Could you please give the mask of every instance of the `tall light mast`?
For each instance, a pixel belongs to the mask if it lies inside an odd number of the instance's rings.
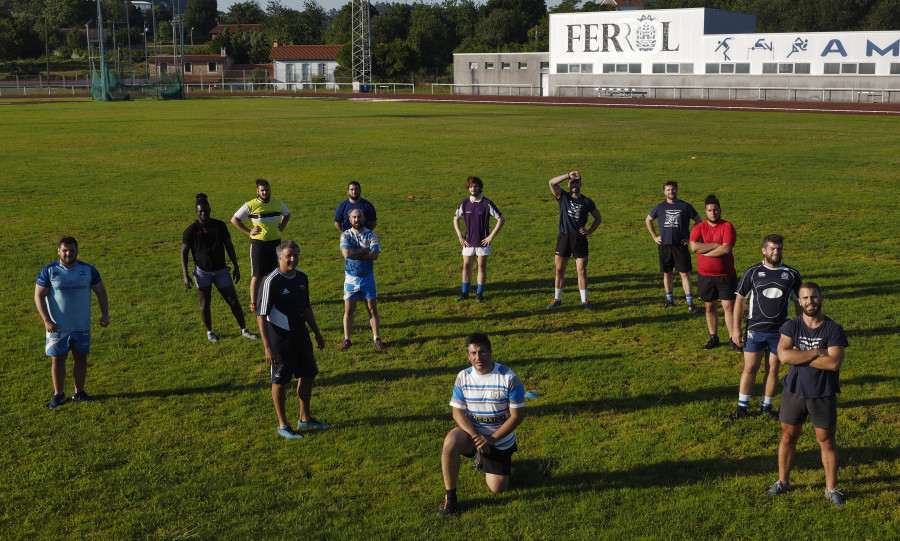
[[[368,0],[353,0],[352,7],[352,38],[351,42],[352,68],[352,80],[355,92],[361,90],[362,85],[369,87],[372,83],[371,41],[369,16],[370,6]]]

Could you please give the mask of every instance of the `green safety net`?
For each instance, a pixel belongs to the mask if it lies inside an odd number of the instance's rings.
[[[137,94],[143,94],[151,98],[156,97],[160,99],[181,99],[183,95],[180,72],[173,75],[162,73],[157,81],[135,81],[134,85],[128,83],[125,76],[113,73],[108,67],[104,66],[101,72],[105,77],[98,73],[96,69],[92,70],[92,96],[95,101],[118,101],[131,100]]]

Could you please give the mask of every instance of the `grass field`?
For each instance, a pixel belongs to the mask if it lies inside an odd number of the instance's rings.
[[[0,249],[0,270],[10,281],[0,300],[3,354],[0,358],[0,539],[94,538],[507,539],[596,539],[665,538],[896,539],[900,534],[900,316],[900,243],[897,239],[900,119],[864,116],[618,110],[550,107],[381,103],[299,99],[225,99],[178,102],[77,103],[0,107],[0,193],[7,209]],[[681,197],[700,209],[707,193],[716,193],[738,233],[735,262],[742,269],[760,260],[760,238],[773,231],[786,235],[785,262],[824,286],[824,312],[845,326],[850,341],[839,400],[840,483],[849,504],[836,510],[822,496],[824,480],[815,439],[808,426],[799,446],[792,493],[774,500],[762,493],[777,477],[776,450],[781,428],[760,416],[730,423],[741,366],[740,356],[725,349],[701,351],[707,337],[704,319],[679,308],[665,311],[655,249],[642,220],[660,200],[665,178],[678,179]],[[261,344],[243,340],[222,298],[213,297],[213,322],[221,342],[206,342],[194,291],[184,291],[178,263],[181,233],[194,219],[193,195],[208,193],[214,217],[225,220],[253,194],[256,177],[265,177],[293,212],[286,234],[302,245],[300,268],[309,275],[315,313],[329,346],[316,356],[321,370],[313,395],[314,414],[334,427],[296,442],[278,438]],[[463,338],[476,329],[490,334],[496,360],[509,365],[540,398],[528,401],[509,493],[494,496],[465,462],[459,484],[462,517],[446,520],[433,513],[443,496],[439,456],[443,436],[453,425],[448,402],[456,373],[466,365]],[[87,390],[99,400],[46,411],[51,389],[41,323],[32,302],[36,272],[56,258],[55,241],[65,233],[80,240],[80,258],[99,268],[111,300],[111,325],[94,331]],[[354,178],[378,210],[383,253],[376,266],[385,353],[370,348],[365,318],[357,317],[354,348],[340,353],[342,264],[332,214]],[[600,310],[581,311],[571,267],[562,309],[549,313],[558,210],[546,180],[573,168],[583,172],[585,194],[596,201],[605,220],[591,239],[589,296]],[[507,219],[489,262],[487,303],[455,303],[461,260],[451,220],[470,174],[479,175]],[[249,277],[248,243],[234,234],[246,281]],[[247,307],[247,282],[237,286]],[[758,409],[760,384],[751,407]]]

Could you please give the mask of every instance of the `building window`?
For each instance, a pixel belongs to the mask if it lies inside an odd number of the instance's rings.
[[[839,74],[840,72],[840,64],[836,63],[824,63],[824,74],[828,75]]]
[[[558,64],[557,67],[557,73],[560,74],[568,73],[569,72],[568,68],[568,64]]]
[[[318,75],[325,75],[325,72],[326,66],[324,63],[320,63],[319,65],[318,63]]]
[[[679,73],[679,64],[666,64],[666,73]]]
[[[654,63],[653,65],[652,63],[652,73],[656,74],[660,74],[665,73],[665,64],[658,63]]]
[[[168,64],[166,63],[160,63],[159,66],[160,71],[163,72],[167,72],[168,68]]]
[[[492,62],[485,62],[485,69],[490,70],[494,69],[494,63]]]
[[[875,75],[875,63],[859,63],[859,74],[871,75]]]
[[[305,63],[301,65],[301,81],[308,81],[310,78],[310,65]]]
[[[629,64],[628,67],[628,72],[631,73],[635,73],[639,74],[642,73],[642,65],[638,63],[634,63],[636,64]]]
[[[190,62],[186,62],[184,65],[184,69],[185,73],[192,73],[192,65]]]
[[[510,69],[510,62],[501,62],[501,69],[508,70]]]
[[[794,72],[797,74],[810,74],[810,63],[798,63],[794,65]]]
[[[721,64],[720,68],[720,73],[727,74],[733,74],[735,68],[734,64]]]
[[[735,73],[742,74],[749,74],[750,72],[750,64],[748,63],[739,63],[735,64]]]
[[[580,69],[582,73],[593,73],[593,64],[580,64]]]
[[[549,61],[544,61],[540,62],[540,69],[543,70],[549,70]]]
[[[705,67],[705,73],[708,74],[715,74],[719,73],[719,64],[715,63],[707,63]]]
[[[518,69],[521,70],[527,70],[528,66],[527,62],[518,62]]]
[[[474,70],[478,69],[478,63],[476,62],[470,62],[469,64],[469,68],[470,70]]]
[[[900,74],[900,63],[891,63],[890,66],[890,74],[895,75]]]
[[[852,63],[842,63],[841,66],[841,74],[857,74],[857,65]]]
[[[294,65],[292,64],[286,64],[285,67],[285,82],[294,82]]]
[[[764,63],[763,66],[763,71],[762,69],[763,74],[773,74],[777,73],[777,64],[775,63]]]
[[[602,67],[602,73],[606,74],[607,73],[614,73],[615,71],[615,64],[603,64]]]
[[[679,65],[680,71],[678,72],[685,74],[692,74],[694,71],[694,65],[691,63],[683,63]]]
[[[215,62],[209,62],[208,65],[208,72],[213,73],[217,72],[217,63]]]
[[[778,67],[778,73],[781,74],[789,74],[793,73],[794,66],[795,65],[787,63],[789,64],[779,64]]]

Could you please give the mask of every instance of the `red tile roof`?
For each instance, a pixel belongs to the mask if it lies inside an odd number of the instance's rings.
[[[210,61],[219,62],[223,61],[226,57],[219,55],[186,55],[184,57],[185,62],[212,62]],[[158,55],[160,56],[151,57],[146,60],[150,63],[162,62],[167,63],[172,63],[181,58],[180,56],[164,55]]]
[[[272,48],[269,58],[273,60],[309,60],[336,59],[337,54],[343,45],[283,45]]]
[[[237,30],[238,24],[219,24],[208,33],[216,35],[222,32],[227,28],[230,34],[235,34]],[[241,31],[247,33],[252,33],[260,30],[260,24],[240,24]]]

